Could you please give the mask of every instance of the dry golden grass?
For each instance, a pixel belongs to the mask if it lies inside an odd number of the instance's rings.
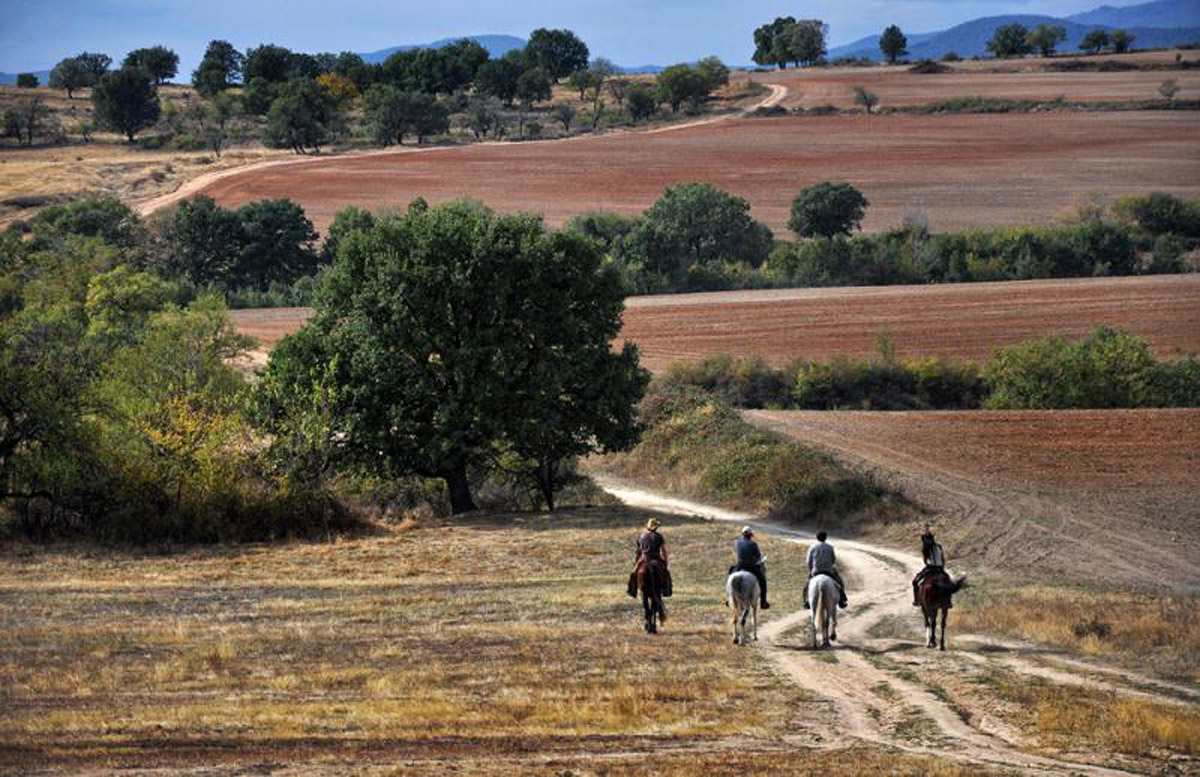
[[[1104,751],[1147,757],[1158,757],[1166,751],[1200,756],[1200,711],[1135,699],[1119,698],[1113,693],[1051,683],[1045,680],[998,671],[979,679],[1003,699],[1020,705],[1024,711],[1011,721],[1025,728],[1044,747],[1079,749],[1091,747]]]
[[[536,748],[588,753],[595,738],[661,737],[686,749],[736,736],[766,748],[779,747],[803,697],[776,678],[758,652],[730,646],[722,589],[733,531],[727,526],[676,518],[665,519],[676,584],[669,621],[656,639],[641,631],[640,607],[623,594],[633,540],[646,514],[622,508],[590,508],[546,516],[502,516],[332,543],[194,550],[170,555],[145,555],[81,548],[9,548],[0,567],[0,769],[33,763],[167,766],[198,741],[222,742],[229,753],[204,756],[219,761],[243,752],[282,751],[299,742],[315,753],[343,747],[402,748],[424,741],[528,740]],[[787,568],[800,567],[801,547],[764,538],[765,550]],[[798,606],[798,581],[779,579],[773,586],[782,611]]]
[[[1039,586],[1015,589],[971,588],[956,601],[955,622],[964,630],[1005,635],[1066,649],[1084,655],[1108,659],[1142,671],[1200,683],[1200,599],[1193,597],[1085,590]]]

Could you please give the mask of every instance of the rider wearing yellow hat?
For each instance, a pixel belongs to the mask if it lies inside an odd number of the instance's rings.
[[[668,565],[668,556],[664,538],[658,530],[661,525],[660,521],[655,517],[651,517],[647,520],[645,529],[638,538],[636,546],[635,569],[629,580],[628,592],[630,596],[636,597],[637,593],[636,577],[638,568],[643,564],[651,560],[657,561],[662,564],[666,579],[666,590],[663,595],[671,596],[671,580]]]

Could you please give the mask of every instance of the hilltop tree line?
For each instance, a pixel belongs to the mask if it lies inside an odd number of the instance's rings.
[[[798,19],[788,16],[776,18],[773,22],[758,27],[753,34],[754,46],[753,61],[760,65],[772,65],[784,70],[789,66],[810,66],[824,62],[828,25],[817,19]],[[1066,29],[1059,25],[1040,24],[1031,30],[1020,23],[998,26],[985,48],[998,58],[1021,57],[1036,52],[1045,57],[1053,56],[1059,44],[1067,39]],[[1116,53],[1124,53],[1130,50],[1135,36],[1122,29],[1115,30],[1110,33],[1101,28],[1088,32],[1079,45],[1080,51],[1095,54],[1107,48]],[[878,42],[879,49],[891,65],[907,54],[907,38],[898,26],[890,25],[883,30]]]
[[[79,89],[90,89],[97,123],[131,139],[161,120],[175,126],[186,120],[195,127],[192,136],[219,155],[228,139],[233,120],[241,116],[260,121],[264,145],[310,154],[352,132],[354,117],[361,117],[361,132],[378,145],[402,144],[409,136],[419,143],[450,130],[452,116],[459,116],[462,128],[479,139],[505,137],[514,111],[520,137],[539,135],[543,124],[530,119],[535,106],[551,102],[555,83],[566,83],[588,105],[582,110],[564,102],[543,109],[539,116],[570,132],[573,126],[595,129],[626,116],[634,123],[650,119],[662,108],[696,110],[729,80],[729,69],[715,57],[668,67],[651,82],[622,78],[616,65],[602,57],[589,60],[589,47],[569,30],[535,29],[525,47],[494,59],[476,41],[462,40],[440,48],[399,51],[377,64],[351,52],[306,54],[268,43],[241,52],[226,40],[211,40],[191,82],[205,102],[184,116],[158,99],[157,86],[176,75],[178,56],[161,46],[131,51],[118,71],[111,71],[112,59],[106,55],[87,52],[62,60],[52,73],[51,87],[65,89],[71,99]],[[40,98],[33,98],[34,132],[26,131],[29,122],[13,117],[8,134],[30,144],[35,136],[47,136],[52,118]]]

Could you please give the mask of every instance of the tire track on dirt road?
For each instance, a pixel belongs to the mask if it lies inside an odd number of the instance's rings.
[[[780,673],[825,702],[834,714],[827,720],[804,723],[805,729],[788,738],[797,745],[835,749],[851,746],[855,740],[916,755],[935,756],[973,764],[1045,774],[1130,774],[1122,770],[1035,755],[1018,748],[1027,743],[1017,731],[984,714],[974,727],[934,690],[917,682],[907,666],[935,664],[956,671],[974,661],[957,655],[962,647],[943,654],[905,640],[871,637],[873,627],[895,617],[917,618],[911,604],[910,579],[923,564],[916,556],[868,543],[838,540],[839,562],[857,578],[849,610],[842,611],[838,642],[832,650],[817,651],[808,647],[808,611],[803,610],[770,620],[760,628],[767,656]],[[794,542],[809,542],[813,534],[761,522],[753,515],[673,498],[601,476],[595,478],[601,487],[625,503],[639,508],[751,525],[759,532]],[[1010,662],[1012,670],[1021,672],[1022,664]],[[986,644],[978,655],[988,656]]]

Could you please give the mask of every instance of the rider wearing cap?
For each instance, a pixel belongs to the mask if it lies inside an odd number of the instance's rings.
[[[918,593],[921,582],[930,576],[944,574],[945,570],[945,561],[944,552],[941,545],[937,543],[930,528],[926,527],[925,533],[921,536],[922,544],[922,555],[925,565],[923,569],[917,574],[912,583],[913,589],[913,606],[920,606],[918,599]]]
[[[761,608],[768,610],[770,606],[767,599],[767,581],[763,556],[757,544],[753,539],[754,531],[748,526],[743,526],[741,535],[735,542],[735,551],[737,562],[730,570],[731,574],[737,571],[744,571],[751,572],[757,578],[760,588]]]
[[[825,574],[832,578],[838,586],[840,599],[838,604],[839,608],[846,608],[848,604],[845,592],[845,586],[835,567],[836,561],[836,556],[832,545],[826,542],[827,535],[825,531],[819,531],[816,536],[816,542],[810,545],[807,556],[807,566],[809,573],[809,581],[818,574]],[[804,609],[810,609],[810,604],[808,600],[808,583],[804,587]]]

